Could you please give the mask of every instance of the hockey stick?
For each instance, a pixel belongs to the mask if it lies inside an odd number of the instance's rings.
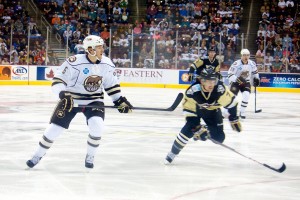
[[[240,153],[234,149],[230,147],[215,140],[211,138],[208,138],[208,139],[217,144],[234,152],[242,156],[259,164],[265,167],[275,171],[279,173],[281,173],[285,171],[286,167],[287,166],[283,163],[281,167],[278,169],[272,167],[266,164],[260,162],[256,160],[246,156]]]
[[[142,107],[133,107],[133,110],[142,110],[159,111],[174,111],[180,103],[183,98],[183,93],[179,93],[176,98],[172,105],[168,108],[158,108]],[[117,108],[117,106],[105,106],[89,105],[74,105],[74,107],[78,107],[93,108]]]
[[[259,113],[262,112],[262,109],[257,110],[256,107],[256,98],[257,90],[255,86],[255,113]]]

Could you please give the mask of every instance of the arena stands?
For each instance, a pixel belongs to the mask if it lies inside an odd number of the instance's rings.
[[[261,71],[272,72],[300,72],[299,55],[299,49],[300,45],[299,41],[300,33],[300,23],[299,4],[297,1],[289,0],[278,0],[280,1],[272,0],[263,0],[260,10],[261,15],[261,19],[259,22],[256,42],[257,44],[256,61],[259,66],[261,66]]]
[[[117,67],[160,68],[169,69],[187,69],[191,63],[198,57],[203,58],[207,56],[207,49],[213,48],[217,51],[217,56],[225,71],[239,56],[239,51],[243,42],[241,27],[243,23],[244,8],[243,1],[235,0],[208,0],[204,1],[188,0],[148,0],[142,11],[146,13],[145,18],[133,19],[131,9],[127,0],[100,0],[78,1],[72,0],[68,1],[62,0],[34,0],[45,17],[53,27],[53,34],[57,34],[70,54],[84,53],[82,46],[82,41],[88,34],[99,35],[104,39],[107,47],[106,52],[112,59]],[[257,27],[257,37],[254,42],[257,46],[257,52],[252,52],[255,56],[256,61],[261,71],[272,71],[272,62],[277,55],[283,64],[281,71],[289,71],[294,72],[298,71],[299,49],[299,18],[298,3],[292,1],[278,0],[264,0],[260,8],[261,18]],[[39,44],[35,44],[30,51],[32,63],[38,63],[41,57],[42,63],[45,63],[45,40],[32,18],[27,16],[26,21],[23,16],[14,21],[14,35],[26,33],[27,27],[31,27],[31,37],[39,38]],[[2,38],[8,46],[10,28],[2,25]],[[14,38],[16,53],[11,52],[10,60],[22,51],[26,58],[27,49],[18,49],[18,40]],[[10,20],[11,11],[2,12],[2,24]],[[19,3],[13,0],[14,12],[25,13]],[[58,64],[57,54],[50,52],[48,62]],[[0,57],[6,51],[4,46],[0,53]],[[2,3],[3,7],[12,7],[9,5]],[[25,44],[21,37],[19,43]]]
[[[20,1],[9,1],[5,0],[0,2],[0,28],[0,64],[30,64],[34,65],[37,64],[41,65],[46,63],[47,60],[49,62],[46,55],[46,46],[45,39],[41,35],[41,33],[36,25],[35,21],[29,16],[27,11],[23,7]],[[28,40],[30,43],[28,48]],[[28,34],[30,36],[28,39]]]

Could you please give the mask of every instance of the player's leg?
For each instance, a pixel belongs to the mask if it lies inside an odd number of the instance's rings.
[[[68,129],[70,123],[76,114],[78,112],[74,109],[70,112],[60,109],[60,106],[57,106],[51,118],[49,126],[46,129],[39,143],[39,145],[32,158],[26,162],[27,166],[31,168],[33,168],[41,159],[46,153],[46,152],[52,145],[55,139],[66,129]]]
[[[243,119],[247,118],[246,117],[246,109],[248,105],[248,103],[250,96],[251,91],[251,87],[250,83],[246,83],[248,84],[245,84],[245,86],[241,88],[242,96],[242,100],[240,110],[240,117]]]
[[[215,111],[209,111],[209,114],[206,114],[204,118],[203,116],[203,119],[207,126],[209,131],[210,137],[215,140],[221,143],[225,140],[225,134],[223,128],[223,120],[222,113],[220,109],[219,109]]]
[[[189,139],[193,137],[193,132],[192,130],[200,124],[200,118],[198,117],[187,117],[186,120],[187,120],[186,123],[178,134],[176,138],[173,143],[171,150],[166,157],[165,165],[170,163],[174,160],[175,156],[179,154],[180,152],[185,146],[188,143]]]
[[[101,136],[104,130],[104,118],[105,114],[104,112],[104,108],[88,108],[84,113],[87,119],[87,124],[89,129],[89,133],[87,141],[87,152],[85,160],[85,167],[89,168],[93,168],[94,166],[94,157],[98,148],[100,144],[100,142]],[[100,106],[105,104],[101,102],[95,102],[91,104],[96,104]]]

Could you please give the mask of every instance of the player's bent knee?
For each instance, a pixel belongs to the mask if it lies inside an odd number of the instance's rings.
[[[210,137],[215,140],[221,143],[223,143],[223,142],[225,139],[225,134],[223,130],[223,127],[211,128],[211,127],[209,128],[210,132]]]
[[[213,135],[213,137],[211,134],[211,138],[221,143],[223,143],[223,142],[225,139],[225,134],[224,133],[222,134]]]
[[[102,132],[103,132],[104,128],[104,122],[102,118],[100,117],[90,117],[92,118],[88,119],[88,123],[89,131],[90,135],[94,137],[100,137]]]
[[[242,93],[242,96],[243,100],[248,100],[250,97],[250,92],[246,91]]]
[[[45,131],[44,134],[45,137],[52,141],[54,141],[65,129],[62,127],[58,125],[51,123]]]

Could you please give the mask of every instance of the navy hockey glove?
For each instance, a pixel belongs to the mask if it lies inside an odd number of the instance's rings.
[[[229,116],[229,120],[232,128],[234,131],[241,132],[242,130],[242,126],[240,122],[238,117],[237,116],[233,117]]]
[[[253,86],[256,87],[260,85],[260,79],[255,77],[253,80]]]
[[[133,107],[130,103],[126,98],[121,96],[119,99],[113,102],[117,108],[120,113],[127,113],[132,112]]]
[[[192,73],[190,73],[188,74],[189,78],[188,76],[188,81],[191,82],[194,80],[194,74]]]
[[[206,141],[207,139],[210,135],[208,130],[206,126],[202,126],[200,125],[198,126],[193,129],[192,130],[193,134],[194,132],[193,138],[195,141],[199,140]]]
[[[66,91],[61,91],[59,94],[59,98],[61,99],[60,102],[62,106],[63,111],[64,110],[68,110],[66,111],[71,112],[72,108],[73,110],[73,106],[74,104],[73,99],[71,95],[72,94]]]
[[[240,77],[237,78],[236,81],[239,85],[242,85],[246,83],[246,79],[240,76]]]

